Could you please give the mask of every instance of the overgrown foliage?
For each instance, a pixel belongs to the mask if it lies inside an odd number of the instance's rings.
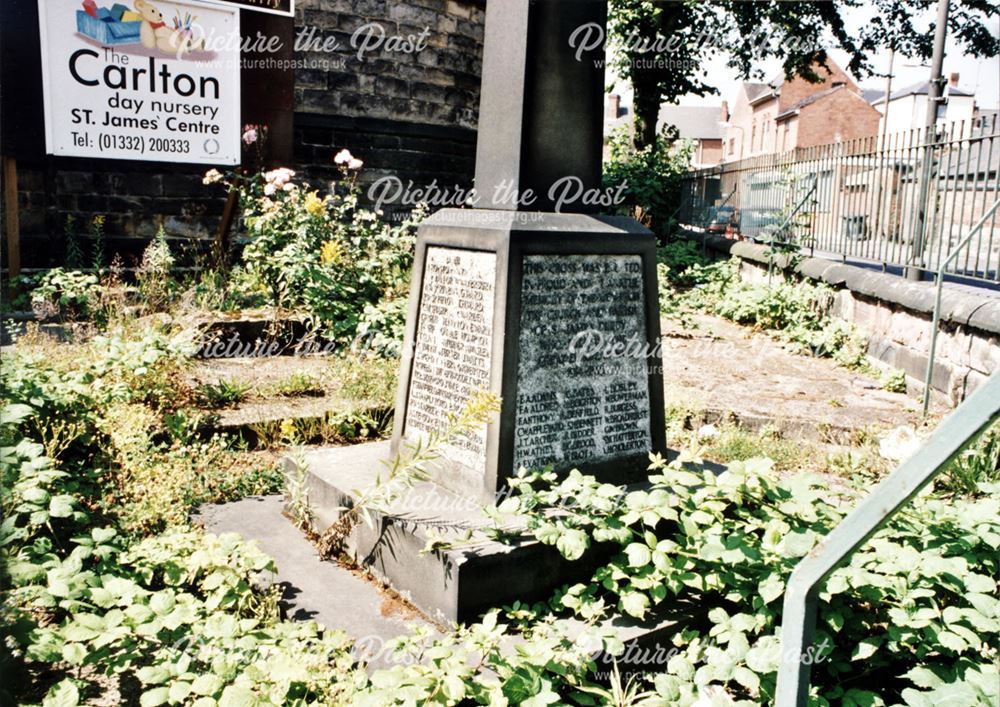
[[[766,332],[782,341],[793,352],[832,358],[845,367],[871,373],[865,357],[865,342],[853,325],[829,315],[835,291],[827,285],[787,281],[777,276],[770,282],[745,282],[740,275],[740,262],[738,258],[714,261],[704,257],[695,243],[682,239],[671,243],[659,250],[660,263],[658,267],[661,308],[664,314],[689,325],[692,313],[700,311],[718,315],[742,325]],[[889,373],[885,384],[899,387],[899,380]]]
[[[686,465],[696,458],[691,454],[669,463],[653,456],[650,488],[630,492],[574,472],[562,481],[547,472],[521,473],[513,482],[515,493],[500,506],[500,513],[526,516],[531,534],[569,559],[581,558],[595,543],[613,543],[620,551],[587,582],[569,586],[550,606],[589,621],[616,611],[644,619],[662,608],[683,609],[673,641],[676,648],[657,687],[669,704],[691,705],[707,694],[716,696],[713,704],[758,705],[773,701],[780,645],[781,597],[793,566],[842,519],[861,494],[852,490],[834,491],[821,477],[805,474],[779,479],[765,458],[735,463],[720,475]],[[955,505],[931,496],[920,497],[829,577],[820,594],[821,606],[812,661],[812,704],[929,705],[949,698],[967,705],[995,705],[1000,687],[997,668],[1000,603],[996,597],[1000,532],[1000,487],[982,484],[986,496]]]
[[[604,166],[604,183],[606,188],[613,189],[623,186],[624,201],[617,207],[621,214],[634,217],[655,232],[658,236],[667,233],[673,224],[678,204],[681,200],[680,186],[682,177],[688,169],[693,151],[692,143],[686,142],[675,142],[660,134],[653,143],[640,148],[634,147],[627,131],[620,131],[611,136],[609,147],[609,159]]]
[[[243,218],[249,240],[243,249],[242,260],[247,272],[262,284],[273,307],[306,311],[316,335],[349,346],[359,334],[395,341],[402,338],[416,227],[424,212],[417,210],[410,219],[393,226],[382,221],[377,213],[360,207],[355,171],[345,165],[342,169],[343,178],[333,191],[326,195],[307,190],[294,181],[295,171],[283,168],[249,176],[229,177],[230,187],[239,189]],[[205,178],[209,181],[220,181],[222,175]]]

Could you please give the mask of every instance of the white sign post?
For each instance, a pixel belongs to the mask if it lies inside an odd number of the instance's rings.
[[[128,0],[129,6],[109,0],[86,0],[82,5],[60,0],[39,0],[47,153],[62,156],[223,165],[239,164],[241,129],[239,11],[190,1]]]

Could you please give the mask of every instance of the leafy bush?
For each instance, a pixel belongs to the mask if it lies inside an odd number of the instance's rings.
[[[793,352],[831,358],[847,368],[871,372],[867,363],[865,342],[852,324],[831,318],[829,313],[835,290],[823,284],[815,285],[805,282],[748,283],[739,278],[739,258],[709,262],[699,256],[693,243],[683,242],[660,248],[658,266],[661,313],[687,323],[693,311],[707,311],[743,325],[766,331],[782,341]]]
[[[557,603],[585,620],[604,615],[612,608],[641,619],[660,605],[689,608],[690,618],[679,625],[673,640],[679,652],[670,658],[663,682],[656,685],[672,704],[691,705],[705,693],[729,696],[726,704],[755,705],[773,701],[779,654],[782,593],[793,566],[841,520],[858,493],[837,493],[818,477],[805,475],[777,479],[768,460],[736,462],[720,475],[684,468],[683,458],[670,464],[657,457],[652,462],[651,489],[628,492],[574,472],[559,483],[551,473],[522,474],[514,482],[515,493],[499,510],[528,514],[531,534],[573,560],[597,542],[615,543],[621,551],[587,583],[569,586]],[[814,704],[931,704],[952,694],[964,705],[994,705],[998,698],[997,661],[1000,624],[997,576],[1000,565],[1000,487],[992,485],[992,495],[954,506],[934,497],[921,496],[830,576],[822,590],[812,673]]]
[[[982,434],[977,442],[964,451],[937,480],[937,487],[947,492],[965,495],[978,495],[988,492],[991,485],[1000,484],[1000,423],[995,423]]]
[[[392,337],[400,332],[396,319],[380,313],[395,313],[395,308],[380,303],[407,298],[416,224],[424,215],[419,209],[410,219],[394,226],[381,222],[377,213],[359,207],[356,171],[345,164],[341,182],[336,190],[326,196],[300,187],[294,180],[295,172],[284,168],[240,178],[232,177],[232,185],[239,188],[244,222],[249,239],[242,256],[245,269],[265,287],[272,306],[306,311],[315,332],[322,337],[347,346],[355,339],[364,320],[366,334],[377,333]],[[212,176],[205,181],[217,181],[222,175]],[[366,308],[374,308],[366,317]]]
[[[681,179],[688,170],[693,150],[691,142],[676,142],[663,135],[658,135],[655,143],[638,150],[634,146],[629,132],[623,129],[610,137],[610,159],[604,164],[604,187],[611,189],[621,188],[625,200],[618,207],[623,215],[632,216],[651,229],[659,236],[665,236],[673,224],[680,198]]]
[[[57,318],[74,321],[90,318],[96,311],[100,287],[97,275],[75,271],[67,271],[60,267],[45,272],[39,279],[31,295],[32,308],[39,319],[44,320]]]
[[[175,264],[175,259],[167,242],[165,231],[161,225],[156,236],[149,244],[144,251],[141,263],[137,273],[138,286],[146,309],[150,311],[162,311],[173,300],[175,284],[170,274]]]
[[[237,381],[220,380],[215,383],[200,385],[196,391],[196,397],[200,405],[211,408],[222,408],[238,404],[246,399],[250,390],[251,386]]]

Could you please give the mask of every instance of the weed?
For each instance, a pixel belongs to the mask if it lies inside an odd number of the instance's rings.
[[[285,378],[278,381],[271,386],[270,390],[276,395],[287,397],[314,396],[319,397],[324,396],[324,389],[320,381],[311,376],[298,372],[296,372]]]
[[[202,405],[211,409],[223,408],[234,406],[244,401],[248,396],[251,386],[237,381],[227,380],[221,380],[215,383],[200,385],[196,391],[196,400]]]

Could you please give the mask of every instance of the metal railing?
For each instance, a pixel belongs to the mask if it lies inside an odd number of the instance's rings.
[[[997,199],[986,213],[959,244],[955,246],[939,267],[935,277],[936,292],[932,320],[931,335],[923,396],[923,415],[927,415],[929,408],[938,334],[941,315],[941,308],[943,287],[945,271],[949,264],[960,255],[973,238],[981,232],[987,220],[991,218],[1000,206],[1000,199]]]
[[[776,707],[799,707],[807,705],[811,663],[807,658],[812,647],[819,591],[825,579],[847,558],[867,541],[883,524],[952,461],[980,433],[1000,417],[1000,373],[995,373],[945,419],[923,447],[900,466],[852,511],[799,562],[789,579],[784,596],[781,632],[781,656],[776,693]]]
[[[793,227],[780,234],[789,246],[796,246],[812,255],[826,255],[878,264],[886,269],[911,267],[937,272],[958,241],[1000,195],[1000,118],[996,114],[938,126],[929,136],[925,128],[752,157],[689,173],[683,180],[678,220],[685,225],[700,225],[725,194],[734,193],[726,202],[739,210],[739,230],[745,238],[762,239],[782,221],[782,215],[812,187],[816,198]],[[1000,283],[1000,215],[995,213],[980,230],[977,239],[970,239],[947,264],[946,274]]]

